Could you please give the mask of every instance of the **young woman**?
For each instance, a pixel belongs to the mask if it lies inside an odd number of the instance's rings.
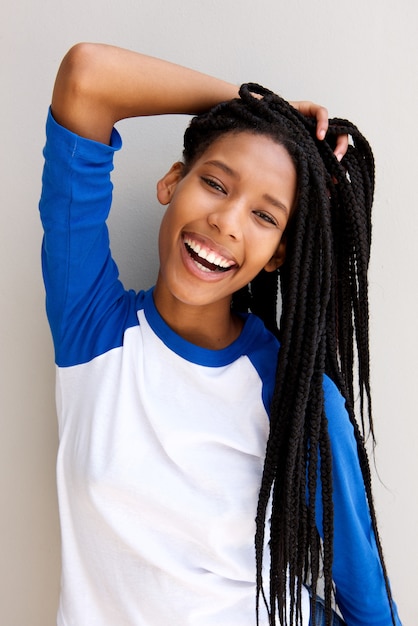
[[[58,478],[63,554],[62,589],[58,620],[59,626],[160,626],[164,625],[233,626],[334,623],[339,619],[331,608],[334,585],[337,604],[348,625],[400,624],[392,599],[377,532],[366,453],[354,415],[353,350],[357,347],[361,396],[368,405],[367,265],[370,242],[370,211],[373,194],[373,158],[367,143],[350,123],[334,121],[329,129],[326,110],[308,102],[292,106],[257,85],[236,86],[169,63],[109,46],[82,44],[69,51],[58,72],[47,127],[41,215],[44,227],[43,262],[49,319],[55,344],[60,438]],[[174,164],[158,183],[157,197],[166,208],[159,235],[160,267],[154,289],[137,294],[123,289],[110,253],[106,220],[111,204],[112,155],[122,145],[114,124],[122,118],[166,113],[199,113],[185,133],[184,162]],[[281,277],[282,305],[279,348],[276,309],[278,268]],[[323,568],[324,604],[315,596]],[[347,132],[353,136],[354,146],[347,150]]]

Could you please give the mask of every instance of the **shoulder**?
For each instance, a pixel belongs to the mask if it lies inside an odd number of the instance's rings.
[[[277,365],[277,358],[280,346],[279,342],[275,336],[265,327],[263,322],[255,314],[249,314],[246,318],[243,332],[240,338],[242,352],[247,355],[250,360],[256,365],[257,369],[264,370],[273,371],[273,375]]]
[[[266,328],[261,320],[256,315],[250,314],[246,320],[245,329],[247,339],[245,343],[244,353],[250,361],[262,382],[262,387],[263,403],[268,413],[270,413],[270,408],[274,390],[276,376],[277,360],[280,344],[276,337]]]

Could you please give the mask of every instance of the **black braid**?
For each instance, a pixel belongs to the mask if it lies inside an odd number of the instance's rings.
[[[371,211],[374,189],[374,158],[368,143],[352,123],[339,119],[331,120],[325,141],[316,140],[316,120],[304,116],[277,95],[251,82],[241,87],[240,98],[218,105],[208,112],[193,119],[185,134],[184,147],[185,172],[217,138],[226,133],[248,132],[268,136],[286,148],[296,167],[298,179],[297,205],[286,230],[286,261],[279,271],[282,306],[279,331],[277,323],[278,274],[262,272],[233,298],[233,306],[240,311],[250,310],[262,318],[268,328],[280,338],[275,387],[270,414],[270,428],[256,518],[256,611],[259,624],[260,600],[266,607],[271,625],[288,623],[286,606],[290,605],[290,623],[301,623],[301,586],[306,581],[312,586],[314,602],[319,576],[323,570],[327,626],[331,625],[333,540],[332,455],[324,406],[323,377],[326,372],[335,382],[346,400],[347,411],[354,428],[360,463],[394,623],[392,600],[379,538],[371,488],[371,476],[364,441],[366,424],[374,440],[370,393],[367,276],[371,239]],[[262,572],[267,510],[272,503],[270,535],[270,581],[268,595],[263,585]],[[350,134],[353,143],[340,164],[333,153],[337,135]],[[321,482],[324,539],[320,540],[316,526],[315,505],[319,477]],[[354,408],[356,392],[360,395],[360,429],[355,418]],[[355,365],[359,376],[354,380]]]

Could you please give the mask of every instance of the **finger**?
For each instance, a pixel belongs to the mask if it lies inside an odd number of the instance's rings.
[[[316,117],[317,123],[316,134],[318,139],[322,140],[325,138],[328,127],[328,111],[325,107],[317,105],[313,105],[312,112],[312,116]]]
[[[316,118],[317,122],[316,135],[319,140],[323,140],[325,136],[328,129],[328,111],[326,107],[316,104],[310,101],[299,101],[290,103],[296,108],[304,115],[308,117]]]
[[[345,135],[340,135],[337,137],[337,141],[334,153],[338,161],[342,161],[341,160],[347,152],[349,141],[348,135],[344,134]]]
[[[303,115],[316,118],[317,122],[316,134],[318,139],[322,140],[325,138],[329,123],[328,122],[328,112],[327,108],[309,101],[290,102],[291,104],[300,111]],[[345,156],[348,148],[349,139],[347,135],[339,135],[337,138],[334,154],[339,161]]]
[[[306,111],[304,114],[311,117],[316,118],[317,122],[316,135],[319,140],[323,140],[325,136],[328,129],[328,111],[326,107],[311,102],[304,103],[306,107]]]

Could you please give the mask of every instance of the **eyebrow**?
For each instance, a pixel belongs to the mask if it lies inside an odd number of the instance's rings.
[[[223,171],[228,175],[237,180],[241,178],[238,172],[235,171],[222,161],[215,159],[206,162],[206,164],[211,165],[217,167]],[[288,216],[290,212],[286,205],[279,200],[267,193],[262,196],[264,200],[285,213],[286,216]]]

